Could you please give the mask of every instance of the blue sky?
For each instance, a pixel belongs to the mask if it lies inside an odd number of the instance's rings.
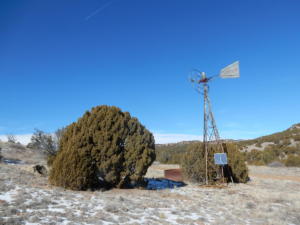
[[[32,133],[35,127],[50,132],[77,120],[87,110],[96,105],[115,105],[137,117],[155,135],[157,143],[194,139],[202,135],[203,114],[202,97],[193,90],[188,80],[189,73],[194,67],[210,75],[216,75],[221,68],[236,60],[240,61],[241,77],[237,79],[215,79],[210,88],[210,95],[218,127],[223,138],[245,139],[273,133],[287,128],[294,123],[299,123],[300,100],[300,2],[296,0],[269,1],[265,0],[242,1],[194,0],[64,0],[2,0],[0,4],[0,79],[1,83],[0,136],[10,133],[23,135]]]

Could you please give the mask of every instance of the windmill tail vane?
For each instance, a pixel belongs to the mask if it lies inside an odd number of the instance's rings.
[[[240,61],[237,61],[223,68],[220,72],[220,77],[223,78],[238,78],[240,77],[239,62]]]

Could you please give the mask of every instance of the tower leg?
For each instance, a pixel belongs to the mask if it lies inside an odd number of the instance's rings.
[[[207,111],[207,86],[208,85],[204,84],[204,126],[203,139],[203,143],[205,155],[205,182],[207,186],[208,184],[208,145],[207,140],[208,136],[207,129],[208,129],[207,122],[207,116],[208,118]]]
[[[203,141],[205,156],[205,183],[208,184],[209,182],[208,173],[209,161],[208,157],[209,153],[209,145],[211,144],[216,146],[213,147],[216,147],[217,151],[222,152],[224,153],[224,149],[220,139],[219,133],[216,124],[212,110],[210,100],[208,94],[208,86],[205,82],[203,85],[204,93],[204,124]],[[223,167],[220,167],[222,168],[216,166],[215,170],[217,171],[218,177],[222,177],[221,178],[224,183],[224,174]]]

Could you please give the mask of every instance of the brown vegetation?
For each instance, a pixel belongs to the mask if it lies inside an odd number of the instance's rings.
[[[289,155],[285,162],[285,165],[289,167],[300,167],[300,156],[298,155]]]
[[[189,147],[186,153],[183,157],[181,164],[184,176],[188,179],[195,182],[199,182],[203,183],[205,181],[206,173],[205,151],[202,143],[197,143],[199,144],[194,144]],[[225,176],[228,181],[230,181],[232,175],[234,181],[244,183],[248,181],[248,170],[246,165],[244,156],[239,152],[237,146],[231,143],[227,143],[224,147],[228,157],[228,166],[225,166]],[[220,171],[220,166],[214,164],[214,155],[217,151],[215,145],[210,145],[210,147],[208,150],[208,165],[207,163],[208,171],[208,179],[209,183],[213,183],[219,179],[220,173],[217,171]]]
[[[182,142],[174,144],[168,144],[160,145],[156,145],[156,160],[162,163],[169,164],[180,164],[182,159],[182,157],[186,152],[188,148],[191,144],[198,143],[200,143],[196,141],[191,141],[187,142]]]
[[[90,188],[105,187],[123,187],[133,182],[138,183],[140,182],[155,158],[154,141],[153,135],[143,126],[139,122],[136,118],[132,118],[128,112],[122,112],[118,107],[98,106],[87,112],[77,122],[72,124],[67,127],[61,140],[59,150],[55,158],[50,159],[53,161],[49,179],[51,184],[77,190],[85,190]]]

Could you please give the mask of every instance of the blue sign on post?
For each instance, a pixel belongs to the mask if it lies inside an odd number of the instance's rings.
[[[227,159],[227,154],[225,153],[215,153],[214,156],[214,161],[216,165],[224,165],[228,164]]]

